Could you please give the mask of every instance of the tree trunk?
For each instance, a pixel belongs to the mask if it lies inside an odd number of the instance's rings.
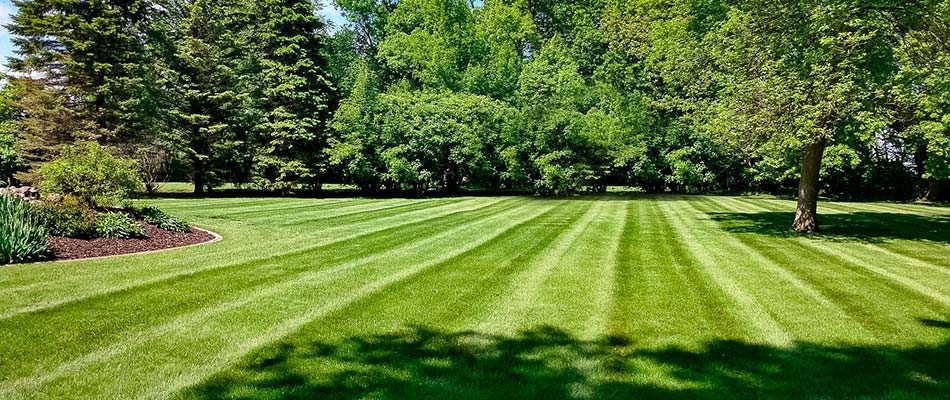
[[[826,146],[826,140],[821,140],[806,146],[802,165],[797,207],[795,216],[792,228],[796,231],[801,232],[813,232],[818,230],[817,213],[818,189],[820,171],[823,154]]]
[[[926,173],[926,169],[925,164],[927,157],[927,145],[918,145],[915,150],[913,160],[914,158],[915,170],[916,174],[919,179]]]
[[[194,191],[194,195],[199,196],[203,195],[205,192],[205,173],[204,168],[199,161],[198,165],[195,165],[193,175]]]

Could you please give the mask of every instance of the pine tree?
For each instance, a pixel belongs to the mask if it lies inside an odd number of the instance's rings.
[[[159,92],[151,84],[150,74],[152,63],[145,48],[147,40],[147,28],[151,14],[157,10],[149,0],[19,0],[14,2],[19,10],[9,26],[17,56],[10,60],[10,69],[19,76],[33,77],[33,82],[25,82],[34,89],[23,93],[42,97],[22,102],[27,105],[54,102],[65,108],[64,113],[81,120],[71,125],[81,126],[84,132],[72,132],[77,136],[97,138],[105,142],[117,143],[137,140],[148,134],[157,117],[153,101]],[[25,109],[27,120],[50,114],[39,110]],[[57,120],[34,121],[34,125],[55,125]]]
[[[256,128],[259,149],[254,158],[254,178],[259,186],[273,190],[287,191],[300,184],[318,188],[325,162],[324,151],[328,139],[326,126],[333,87],[326,73],[327,63],[322,51],[324,47],[324,23],[315,13],[315,4],[310,0],[259,0],[257,4],[258,21],[253,42],[258,43],[259,77],[258,107],[262,118]]]
[[[61,88],[47,86],[48,80],[41,78],[22,77],[10,79],[11,102],[22,118],[12,122],[16,126],[10,129],[16,134],[15,142],[16,152],[25,168],[15,176],[18,181],[27,184],[37,183],[37,177],[34,172],[40,165],[54,158],[60,146],[80,140],[94,140],[92,132],[96,131],[95,127],[88,121],[82,119],[68,101],[69,97]]]
[[[227,7],[214,0],[197,0],[185,6],[186,16],[181,23],[181,33],[172,67],[178,78],[175,84],[179,92],[178,106],[174,113],[178,118],[178,133],[175,137],[176,147],[183,150],[190,165],[196,194],[203,194],[206,187],[212,187],[222,178],[220,171],[227,169],[235,138],[234,115],[244,96],[234,89],[237,79],[233,66],[237,57],[233,39],[227,26]]]

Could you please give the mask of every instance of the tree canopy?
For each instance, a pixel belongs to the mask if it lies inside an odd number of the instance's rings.
[[[818,197],[941,200],[950,170],[950,4],[947,0],[873,1],[787,0],[589,0],[569,2],[546,0],[339,0],[334,3],[261,0],[129,0],[64,1],[20,0],[10,28],[16,49],[0,114],[0,173],[28,182],[59,146],[91,139],[131,154],[164,154],[172,176],[191,178],[199,193],[224,181],[282,193],[318,188],[325,182],[351,183],[368,192],[447,193],[483,189],[563,195],[621,185],[648,192],[761,192],[799,196],[795,230],[816,230]],[[333,28],[315,12],[324,7],[338,7],[349,22]]]

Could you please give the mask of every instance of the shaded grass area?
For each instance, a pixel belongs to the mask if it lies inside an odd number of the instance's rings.
[[[821,215],[821,230],[809,236],[816,239],[847,241],[883,242],[895,240],[924,240],[950,244],[950,215],[936,216],[926,216],[911,214],[861,211],[857,212]],[[727,232],[764,234],[782,237],[790,237],[799,235],[791,230],[788,222],[794,217],[794,212],[762,212],[758,213],[711,213],[712,218],[721,223]]]
[[[950,243],[945,235],[950,209],[886,203],[823,203],[820,212],[826,228],[820,235],[802,236],[788,232],[793,201],[742,197],[609,195],[563,199],[523,197],[469,197],[436,199],[256,198],[153,199],[146,202],[223,235],[221,243],[158,254],[60,264],[33,264],[0,269],[0,398],[632,398],[950,398]]]
[[[950,371],[946,365],[950,352],[950,342],[938,346],[898,349],[885,346],[832,346],[802,343],[792,348],[778,348],[735,341],[715,341],[696,351],[679,348],[641,349],[632,338],[612,336],[599,340],[581,340],[556,327],[542,326],[511,336],[488,335],[475,332],[446,332],[418,326],[391,334],[349,337],[335,342],[305,341],[306,332],[301,332],[295,340],[274,344],[248,358],[242,365],[185,392],[181,397],[193,399],[222,398],[292,399],[421,398],[519,399],[524,398],[568,399],[587,398],[729,399],[737,397],[787,399],[816,398],[946,398],[950,389]],[[674,387],[634,380],[643,364],[665,370],[677,383]]]

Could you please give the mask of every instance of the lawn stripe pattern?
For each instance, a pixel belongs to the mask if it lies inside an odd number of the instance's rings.
[[[483,197],[428,199],[159,199],[146,202],[223,235],[220,243],[156,254],[99,260],[4,267],[0,277],[0,399],[79,398],[465,398],[798,397],[941,398],[950,388],[950,235],[940,236],[950,213],[945,208],[881,203],[822,203],[820,212],[827,230],[813,236],[798,236],[786,230],[795,206],[792,201],[769,198],[696,196],[602,196],[563,199]],[[861,365],[863,357],[879,367]]]
[[[180,310],[181,305],[205,305],[217,296],[227,295],[240,288],[263,288],[269,290],[302,273],[310,273],[323,272],[312,268],[324,262],[338,270],[347,264],[340,264],[350,259],[337,259],[325,260],[313,255],[314,249],[263,261],[229,265],[231,274],[223,274],[220,270],[208,271],[204,274],[193,274],[184,276],[173,282],[162,281],[149,283],[155,287],[148,290],[139,287],[134,291],[119,291],[110,296],[86,300],[93,303],[79,309],[98,308],[97,304],[116,309],[120,314],[122,305],[128,303],[129,310],[144,307],[151,303],[157,304],[153,308],[162,307],[161,317],[168,317],[172,316],[171,310]],[[161,300],[170,286],[181,288],[191,281],[196,282],[192,286],[197,288],[210,283],[218,290],[207,292],[189,290],[187,294],[183,293],[173,302]],[[52,312],[39,316],[24,316],[19,320],[26,320],[35,325],[45,319],[52,321],[51,324],[83,317],[57,314]],[[467,216],[463,222],[483,223],[493,221],[488,212],[504,212],[504,216],[511,214],[510,207],[499,209]],[[393,240],[400,237],[407,245],[416,244],[409,241],[421,237],[408,235],[406,230],[399,230],[380,237],[380,241],[391,245]],[[97,321],[81,328],[98,333],[96,340],[108,341],[110,339],[103,327],[97,326]],[[342,254],[348,257],[358,256],[380,258],[388,253],[341,251],[333,254]],[[242,275],[259,278],[267,270],[282,272],[275,276],[273,272],[259,281],[241,279]],[[53,325],[45,328],[49,332],[55,332],[66,328]],[[356,247],[374,243],[368,242],[356,242]],[[404,249],[398,247],[387,249],[393,253]],[[444,219],[439,221],[447,226],[453,221]],[[351,243],[347,241],[340,241],[340,248]],[[115,320],[100,322],[104,324],[112,324]],[[237,295],[238,300],[246,300],[246,297]],[[18,321],[14,320],[9,324],[15,326]],[[428,225],[423,225],[420,229],[426,229]],[[124,330],[117,333],[128,334]],[[256,273],[250,267],[260,271]],[[156,293],[149,297],[149,292]],[[281,264],[289,264],[292,268]],[[43,349],[30,349],[36,351]]]
[[[197,267],[174,273],[167,273],[150,280],[138,280],[131,284],[109,288],[97,287],[101,292],[53,302],[47,300],[42,303],[23,307],[19,309],[15,308],[0,315],[1,319],[24,312],[47,308],[56,305],[98,294],[129,289],[133,287],[149,284],[186,275],[209,271],[220,268],[227,268],[263,262],[279,257],[285,257],[308,253],[325,246],[343,242],[370,235],[407,225],[416,224],[441,217],[449,213],[454,213],[460,210],[467,211],[470,203],[448,204],[446,209],[432,207],[424,211],[415,211],[397,215],[390,215],[369,221],[376,224],[359,224],[334,226],[342,229],[329,229],[330,233],[316,237],[312,236],[296,237],[291,241],[298,247],[293,251],[277,253],[256,258],[241,264],[227,264],[216,267],[208,267],[200,263],[199,259],[188,260],[192,263],[183,265],[187,267]],[[269,246],[266,241],[260,241],[258,246],[251,246],[248,250],[255,252],[260,251]],[[64,265],[63,269],[69,269],[71,265]],[[133,275],[137,278],[142,277],[140,273]],[[483,207],[488,204],[481,204],[475,207]],[[151,258],[161,258],[160,254]],[[34,287],[30,286],[22,289],[29,289]],[[79,279],[88,277],[80,276]]]

